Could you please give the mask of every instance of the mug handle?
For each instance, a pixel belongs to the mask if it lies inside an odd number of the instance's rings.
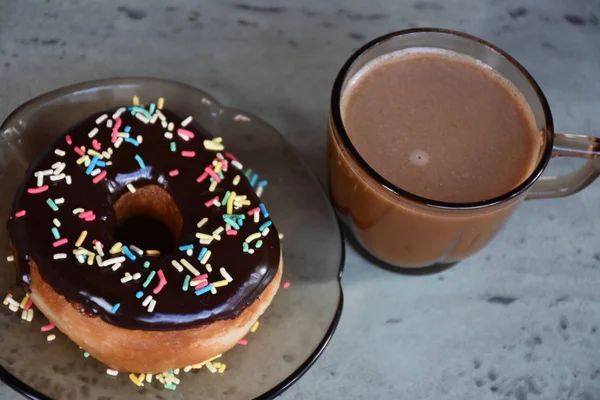
[[[571,157],[584,158],[589,160],[579,168],[572,172],[565,175],[544,177],[539,178],[527,195],[526,200],[533,199],[555,198],[568,196],[577,192],[583,189],[592,183],[600,174],[600,155],[600,138],[580,135],[555,133],[552,158],[561,157]]]

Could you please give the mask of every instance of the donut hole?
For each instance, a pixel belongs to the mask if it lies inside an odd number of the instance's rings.
[[[119,197],[113,205],[117,223],[114,235],[115,240],[127,245],[134,245],[143,250],[159,250],[161,255],[170,253],[175,250],[176,244],[180,241],[183,223],[183,219],[180,211],[170,194],[164,189],[157,185],[148,185],[136,189],[134,193],[128,192]]]

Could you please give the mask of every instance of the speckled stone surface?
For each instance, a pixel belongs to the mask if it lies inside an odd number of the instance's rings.
[[[364,2],[352,0],[287,2],[195,1],[112,1],[57,0],[30,2],[0,0],[0,119],[29,98],[50,89],[77,81],[114,76],[155,76],[175,79],[202,87],[225,103],[261,115],[286,135],[322,179],[325,175],[325,128],[329,91],[337,70],[352,51],[368,39],[393,30],[417,26],[436,26],[462,30],[492,41],[519,59],[542,85],[554,112],[556,130],[592,134],[600,130],[600,3],[594,0],[544,1],[457,0]],[[344,279],[345,309],[338,331],[320,360],[282,399],[431,399],[600,400],[600,181],[583,192],[567,199],[526,202],[503,232],[486,250],[449,270],[430,276],[402,276],[372,266],[349,245]],[[565,172],[577,163],[561,160],[552,164],[551,172]],[[19,398],[9,389],[0,385],[0,398],[10,400]]]

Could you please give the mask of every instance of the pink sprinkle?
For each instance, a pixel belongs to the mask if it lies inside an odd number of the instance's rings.
[[[194,279],[206,279],[208,278],[208,274],[203,274],[198,276]]]
[[[255,214],[255,213],[260,211],[260,209],[261,208],[257,207],[253,209],[252,209],[247,212],[248,215],[252,215]]]
[[[188,138],[192,139],[196,136],[190,131],[185,129],[179,128],[177,131],[178,134],[188,137]]]
[[[207,286],[208,285],[208,281],[205,279],[201,280],[194,288],[196,290],[200,289]]]
[[[246,339],[242,339],[238,341],[238,344],[241,345],[245,346],[249,343],[248,342]]]
[[[215,173],[211,166],[207,166],[205,169],[205,172],[209,174],[216,182],[221,182],[221,178]]]
[[[55,247],[55,248],[63,245],[69,242],[67,238],[63,238],[58,240],[53,243],[53,247]]]
[[[155,289],[153,291],[154,294],[158,294],[167,283],[167,281],[162,270],[163,269],[159,270],[158,269],[159,282]]]
[[[85,217],[84,220],[89,222],[95,220],[96,216],[92,214],[92,215]]]
[[[22,217],[26,215],[26,210],[21,210],[15,213],[15,217],[18,218]]]
[[[238,232],[235,230],[231,229],[226,231],[226,234],[230,236],[234,236],[237,235]]]
[[[184,157],[195,157],[196,154],[195,151],[194,151],[185,150],[181,152],[181,155]]]
[[[122,119],[119,117],[118,117],[115,122],[114,126],[113,127],[113,132],[118,131],[122,124]]]
[[[55,328],[55,324],[53,323],[48,323],[50,324],[41,327],[41,331],[44,332],[50,331],[51,330]]]
[[[30,297],[26,303],[23,308],[26,312],[27,311],[31,308],[33,304],[33,301]]]
[[[232,160],[240,162],[239,161],[235,156],[234,156],[230,153],[226,152],[224,153],[225,157],[226,157]]]
[[[83,149],[80,147],[76,146],[75,145],[74,150],[78,155],[83,156],[85,155],[85,153]]]
[[[208,207],[209,207],[214,204],[214,201],[217,200],[217,201],[219,200],[219,196],[215,196],[215,197],[211,199],[204,203],[205,206]]]
[[[95,177],[94,176],[93,183],[96,184],[106,177],[107,173],[104,169],[102,172]]]
[[[65,139],[68,145],[72,145],[72,140],[70,136],[71,135],[66,135]]]
[[[172,176],[170,177],[177,176],[179,173],[178,169],[174,169],[174,170],[169,171],[169,175]]]
[[[101,146],[100,142],[99,142],[95,139],[93,139],[92,144],[94,148],[96,151],[100,151],[101,150]]]
[[[93,214],[93,211],[90,210],[79,213],[78,216],[79,218],[84,219]]]
[[[201,183],[203,181],[208,177],[208,173],[206,172],[205,172],[201,174],[196,180],[197,183]]]
[[[285,289],[289,288],[291,284],[289,281],[287,281],[283,283],[282,287]]]
[[[36,188],[28,188],[27,191],[28,193],[33,194],[38,194],[44,192],[49,189],[48,185],[46,185]]]

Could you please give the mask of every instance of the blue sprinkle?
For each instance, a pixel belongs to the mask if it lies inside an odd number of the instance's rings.
[[[168,373],[173,374],[174,374],[174,370],[168,370]]]
[[[267,221],[265,222],[259,227],[259,231],[262,232],[267,228],[272,225],[272,223],[271,221]]]
[[[112,308],[111,311],[113,314],[116,313],[120,306],[120,303],[116,303]]]
[[[89,176],[94,169],[98,160],[99,160],[98,156],[93,156],[92,161],[91,159],[90,163],[85,172]]]
[[[103,161],[100,161],[100,160],[96,162],[96,166],[101,167],[105,167],[106,165],[107,164]]]
[[[55,227],[54,226],[51,230],[53,235],[56,240],[60,239],[60,234],[57,228]]]
[[[259,207],[264,217],[267,218],[269,217],[269,213],[267,211],[265,205],[261,203],[260,205],[259,203]]]
[[[259,182],[258,185],[260,187],[266,187],[268,185],[268,181],[267,180],[263,180]]]
[[[131,126],[127,126],[124,128],[124,132],[129,133],[131,130]]]
[[[255,173],[252,177],[251,182],[250,180],[251,187],[255,187],[253,186],[255,185],[258,178],[258,174]]]
[[[197,259],[200,260],[202,259],[208,250],[206,247],[203,247],[200,252]]]
[[[123,252],[130,260],[135,261],[137,257],[131,252],[127,246],[123,246],[122,249]]]
[[[155,108],[156,110],[156,105],[153,103],[151,103],[149,107],[149,112],[150,114],[154,114]]]
[[[202,288],[195,291],[195,295],[198,296],[199,296],[212,290],[213,286],[214,285],[210,284]]]
[[[125,138],[124,141],[128,143],[132,144],[137,147],[139,146],[139,142],[136,140],[132,138],[128,137],[129,138]]]
[[[193,243],[188,245],[184,245],[179,247],[179,250],[182,251],[186,251],[190,249],[193,249],[194,247]]]
[[[140,156],[136,154],[135,157],[135,158],[139,165],[141,169],[147,168],[143,160]]]
[[[143,297],[144,293],[142,291],[138,291],[136,294],[136,298],[141,299],[139,298]]]

